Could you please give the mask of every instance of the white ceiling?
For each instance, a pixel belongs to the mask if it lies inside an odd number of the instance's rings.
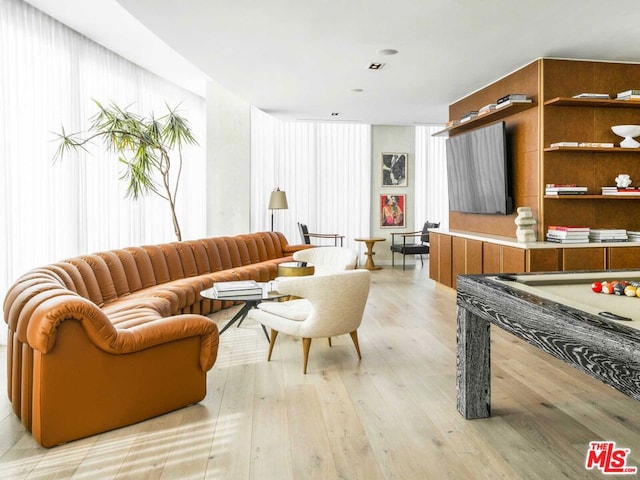
[[[446,121],[448,104],[539,57],[551,57],[640,62],[640,9],[636,0],[195,0],[90,0],[28,0],[31,4],[127,58],[203,95],[205,82],[211,78],[255,106],[283,119],[356,121],[374,124],[401,124],[442,123]],[[382,56],[377,52],[390,47],[399,51],[395,56]],[[367,68],[373,61],[387,64],[380,70],[372,71]],[[630,89],[640,83],[640,79],[630,79]]]

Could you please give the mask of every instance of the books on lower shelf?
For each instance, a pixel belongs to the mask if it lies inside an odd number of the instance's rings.
[[[549,226],[546,235],[546,240],[550,242],[561,243],[589,243],[589,233],[590,229],[589,227],[573,226]]]
[[[582,238],[559,238],[547,235],[546,237],[546,241],[555,243],[570,244],[574,244],[589,243],[589,239],[588,237]]]
[[[246,281],[214,282],[213,289],[219,298],[228,297],[257,295],[262,293],[262,287],[255,281],[250,280]]]
[[[548,230],[560,231],[575,232],[587,232],[587,234],[590,230],[590,227],[580,226],[550,226],[549,225]]]
[[[640,187],[628,187],[624,188],[612,186],[602,186],[601,189],[602,195],[627,196],[640,196]]]
[[[640,231],[627,231],[628,241],[631,242],[640,242]]]
[[[564,185],[560,184],[547,184],[545,188],[545,195],[570,195],[583,194],[583,195],[587,193],[587,186],[582,186],[567,184]]]
[[[589,237],[590,241],[595,242],[621,242],[629,240],[625,229],[591,229],[589,233]]]

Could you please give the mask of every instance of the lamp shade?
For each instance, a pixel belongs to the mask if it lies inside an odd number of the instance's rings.
[[[282,191],[277,187],[271,194],[268,208],[272,210],[279,209],[288,209],[288,205],[285,191]]]

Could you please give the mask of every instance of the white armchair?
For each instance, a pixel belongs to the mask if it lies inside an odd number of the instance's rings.
[[[358,255],[356,251],[352,249],[344,247],[332,247],[320,247],[301,250],[294,252],[293,257],[294,261],[308,262],[314,265],[316,274],[338,273],[339,271],[355,269]]]
[[[312,338],[325,338],[349,333],[355,346],[358,357],[361,358],[357,334],[357,330],[361,323],[370,285],[369,272],[365,270],[350,270],[337,273],[318,276],[292,277],[278,277],[274,287],[281,293],[303,298],[282,302],[264,302],[248,313],[248,317],[271,329],[268,360],[270,360],[276,338],[279,332],[302,338],[303,352],[303,373],[307,372],[308,355]]]

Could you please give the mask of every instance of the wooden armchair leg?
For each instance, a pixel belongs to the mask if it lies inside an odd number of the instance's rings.
[[[306,374],[307,372],[307,367],[309,351],[310,350],[311,338],[304,338],[302,339],[303,351],[303,373]]]
[[[355,330],[349,333],[351,337],[357,352],[357,354],[360,360],[362,358],[359,346],[358,338],[357,334],[357,330]]]
[[[269,362],[272,354],[272,351],[275,344],[276,338],[279,332],[273,329],[270,329],[270,341],[268,355],[268,360]]]

